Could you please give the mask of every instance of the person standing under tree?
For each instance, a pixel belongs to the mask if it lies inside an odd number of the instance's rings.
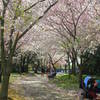
[[[41,76],[44,76],[45,72],[45,69],[42,64],[41,69]]]

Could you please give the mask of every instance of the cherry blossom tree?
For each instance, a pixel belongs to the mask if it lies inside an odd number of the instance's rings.
[[[95,21],[94,17],[96,14],[93,9],[95,2],[90,0],[63,0],[62,4],[60,1],[59,1],[58,5],[52,11],[51,16],[48,17],[46,21],[47,25],[49,25],[49,31],[50,31],[57,34],[55,35],[58,37],[60,37],[60,42],[61,46],[64,50],[62,51],[65,51],[68,57],[67,60],[69,63],[69,67],[70,65],[70,60],[72,64],[72,72],[75,73],[75,70],[77,66],[80,70],[80,79],[82,78],[81,75],[82,75],[81,73],[83,64],[81,60],[81,55],[88,49],[92,47],[93,48],[95,48],[97,41],[98,41],[97,36],[98,29],[95,27],[96,23],[96,19]]]
[[[0,22],[1,28],[0,28],[1,52],[1,58],[2,76],[3,76],[1,90],[0,96],[0,100],[7,100],[8,98],[8,91],[9,79],[12,68],[12,64],[13,58],[16,48],[18,45],[20,41],[27,32],[39,21],[40,21],[49,10],[52,7],[58,2],[54,0],[48,1],[50,0],[42,0],[31,2],[32,1],[22,0],[0,0],[0,18]]]

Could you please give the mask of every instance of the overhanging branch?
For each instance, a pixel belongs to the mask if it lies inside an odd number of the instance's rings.
[[[23,11],[26,12],[35,6],[39,3],[44,1],[46,0],[41,0],[37,2],[26,9]]]
[[[25,29],[19,37],[18,40],[22,38],[34,25],[38,22],[41,20],[39,19],[42,19],[49,10],[59,1],[57,1],[51,5],[45,10],[43,15],[37,18],[33,23],[28,26],[29,27]]]

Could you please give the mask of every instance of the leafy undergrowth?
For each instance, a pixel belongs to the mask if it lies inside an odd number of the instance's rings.
[[[78,90],[78,77],[73,75],[70,75],[70,78],[69,75],[65,75],[67,74],[63,75],[55,76],[57,77],[53,80],[51,81],[54,83],[59,87],[61,87],[65,89],[72,90]]]
[[[65,89],[72,90],[78,90],[79,89],[79,85],[78,80],[79,80],[77,74],[76,76],[74,75],[70,75],[70,76],[66,74],[64,75],[59,75],[55,77],[57,78],[55,78],[51,81],[49,81],[54,83],[59,87],[61,87]],[[94,78],[95,76],[95,78],[100,80],[100,76],[93,75]],[[86,76],[88,75],[83,75],[83,80]]]

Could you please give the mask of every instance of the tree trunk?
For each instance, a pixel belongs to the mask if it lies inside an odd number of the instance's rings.
[[[1,33],[0,32],[1,40],[1,62],[2,76],[3,77],[2,81],[0,95],[0,100],[8,100],[8,89],[9,79],[10,75],[7,74],[5,65],[6,63],[6,59],[4,58],[6,58],[5,54],[4,41],[4,17],[6,9],[4,6],[3,16],[2,14],[1,23],[1,27],[2,27],[0,31]]]
[[[2,91],[0,95],[0,100],[8,100],[8,92],[9,80],[10,74],[7,74],[7,73],[3,75],[2,83],[1,87],[1,91]]]
[[[79,69],[79,88],[82,88],[82,71],[83,70]]]
[[[8,90],[9,82],[10,74],[12,70],[12,54],[10,54],[9,59],[6,59],[5,62],[2,63],[3,67],[2,65],[2,76],[1,89],[0,96],[0,100],[8,100]]]
[[[38,67],[39,66],[35,65],[35,69],[34,72],[37,73],[38,71]]]
[[[1,66],[1,62],[0,65],[0,84],[2,80],[2,75]]]
[[[64,67],[65,65],[65,73],[67,73],[67,65],[65,63]]]
[[[80,65],[77,60],[77,64],[79,69],[79,88],[82,88],[83,86],[82,87],[83,83],[82,77],[83,73],[83,64],[84,66],[81,56],[80,59],[81,60]]]
[[[9,58],[10,59],[8,59],[4,62],[5,64],[3,65],[6,65],[2,67],[2,78],[3,76],[2,80],[1,87],[0,100],[8,100],[8,90],[9,82],[10,74],[12,70],[12,56],[10,54]]]
[[[28,68],[30,61],[29,56],[28,56],[26,61],[25,72],[28,73]]]
[[[0,72],[0,84],[2,80],[1,78],[2,76]]]
[[[76,62],[75,58],[73,58],[72,63],[72,74],[75,74],[76,73],[75,69],[76,65],[75,62],[76,64],[75,60]]]
[[[28,63],[25,67],[25,72],[28,73]]]
[[[70,79],[70,73],[71,75],[70,71],[71,67],[70,62],[71,57],[70,59],[70,53],[69,52],[67,53],[68,57],[68,62],[67,60],[68,64],[68,73]]]

